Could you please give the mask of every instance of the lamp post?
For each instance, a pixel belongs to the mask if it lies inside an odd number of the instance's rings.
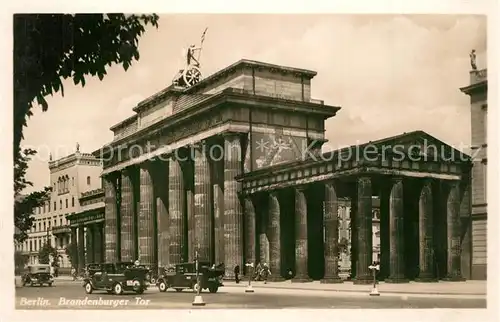
[[[380,265],[375,263],[369,266],[369,269],[371,269],[373,274],[373,285],[372,289],[370,293],[370,296],[380,296],[380,294],[377,288],[377,282],[376,277],[377,271],[381,270],[380,269]]]
[[[254,264],[252,263],[247,263],[244,265],[250,269],[248,269],[249,271],[248,284],[245,290],[246,293],[254,293],[254,289],[252,287],[251,282],[254,272]]]
[[[195,254],[195,260],[196,280],[196,285],[195,283],[196,289],[196,294],[192,303],[193,306],[205,306],[206,304],[203,300],[202,296],[201,295],[201,286],[199,272],[199,266],[198,251],[196,251]]]

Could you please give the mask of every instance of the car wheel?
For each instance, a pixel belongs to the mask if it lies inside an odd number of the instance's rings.
[[[216,293],[218,290],[218,286],[210,286],[209,288],[209,292],[212,293]]]
[[[92,294],[93,290],[93,288],[90,282],[87,282],[85,285],[85,292],[88,294]]]
[[[48,286],[51,287],[52,287],[52,283],[48,283]]]
[[[136,294],[143,294],[144,293],[144,289],[142,288],[136,290]]]
[[[115,295],[119,295],[123,294],[123,288],[121,284],[120,283],[116,283],[113,288],[113,291]]]
[[[165,282],[164,281],[160,281],[158,285],[159,291],[162,292],[166,292],[167,290],[167,286]]]

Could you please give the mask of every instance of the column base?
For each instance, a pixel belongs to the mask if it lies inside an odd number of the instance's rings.
[[[271,282],[279,282],[286,281],[284,280],[286,279],[281,276],[272,276],[268,278],[268,281]]]
[[[392,276],[394,277],[389,277],[384,280],[385,283],[401,284],[402,283],[409,283],[409,279],[403,276]]]
[[[344,282],[340,277],[336,276],[337,277],[327,277],[320,280],[320,283],[323,284],[339,284]]]
[[[312,279],[308,277],[303,276],[301,277],[295,277],[291,279],[291,282],[294,283],[306,283],[314,281]]]
[[[433,275],[429,274],[422,273],[416,278],[415,279],[416,282],[428,283],[437,282],[439,281],[438,278],[434,277]]]
[[[460,276],[447,276],[442,279],[443,281],[458,282],[462,282],[466,280],[464,277]]]
[[[356,278],[352,280],[354,285],[364,285],[373,284],[373,277],[369,275],[365,275],[367,276],[362,276],[356,277]]]

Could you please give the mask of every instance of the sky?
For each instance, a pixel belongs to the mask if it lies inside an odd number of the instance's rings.
[[[135,113],[131,110],[137,103],[170,85],[174,76],[184,65],[183,49],[193,43],[198,45],[202,31],[208,27],[201,57],[202,71],[207,76],[243,58],[317,71],[318,75],[312,81],[312,97],[342,108],[336,116],[326,121],[326,135],[329,147],[338,147],[365,142],[416,130],[422,130],[451,145],[459,148],[470,145],[470,99],[458,89],[468,85],[470,68],[469,51],[476,48],[478,69],[486,68],[486,17],[477,15],[262,15],[242,15],[178,14],[174,15],[160,15],[159,28],[148,28],[139,43],[140,58],[126,73],[121,66],[108,67],[108,75],[101,81],[97,78],[88,79],[84,88],[69,81],[64,82],[65,95],[56,94],[48,98],[49,110],[44,112],[36,108],[24,131],[25,140],[21,144],[39,150],[38,154],[30,164],[27,176],[35,185],[26,192],[40,189],[49,184],[49,151],[55,159],[74,153],[77,141],[82,152],[92,152],[113,139],[112,126]]]

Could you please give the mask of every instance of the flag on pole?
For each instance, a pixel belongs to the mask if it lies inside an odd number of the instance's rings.
[[[201,37],[201,43],[203,43],[204,42],[206,33],[208,29],[208,28],[207,26],[203,33]]]

